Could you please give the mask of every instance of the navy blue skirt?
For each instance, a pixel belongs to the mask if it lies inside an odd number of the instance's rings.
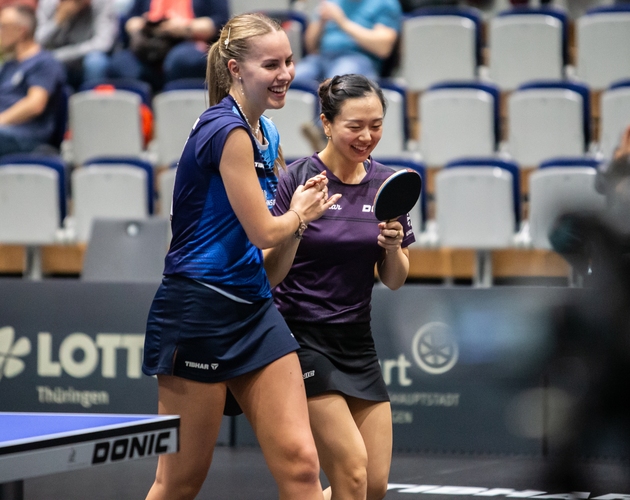
[[[146,375],[167,374],[202,382],[213,383],[225,381],[260,368],[299,348],[299,345],[270,298],[250,304],[236,302],[192,279],[175,275],[165,276],[154,298],[148,317],[144,349],[143,371]]]

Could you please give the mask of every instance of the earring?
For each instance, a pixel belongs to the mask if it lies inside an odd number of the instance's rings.
[[[241,87],[241,93],[244,97],[245,95],[243,85],[242,77],[239,77],[239,79]]]

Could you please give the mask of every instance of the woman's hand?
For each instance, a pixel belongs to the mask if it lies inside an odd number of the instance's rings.
[[[298,212],[303,221],[307,224],[320,217],[334,204],[341,198],[342,194],[336,194],[330,197],[328,195],[328,190],[327,186],[328,180],[324,172],[307,180],[305,184],[298,186],[291,200],[290,208]]]
[[[379,223],[380,233],[378,237],[378,245],[384,248],[387,254],[396,253],[401,247],[404,235],[402,224],[397,220],[384,222]]]

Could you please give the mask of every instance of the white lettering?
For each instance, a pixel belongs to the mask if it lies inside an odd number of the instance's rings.
[[[362,210],[362,212],[372,212],[372,206],[370,205],[363,205]]]
[[[60,363],[52,361],[52,334],[45,332],[38,333],[38,375],[45,377],[45,376],[52,377],[57,377],[61,376],[62,371]]]
[[[473,495],[478,494],[487,490],[487,488],[469,487],[447,486],[443,486],[436,489],[424,492],[429,494],[452,495]]]
[[[210,368],[208,364],[201,363],[189,361],[185,361],[185,365],[188,367],[200,369],[207,370]]]
[[[404,354],[400,354],[396,360],[390,359],[383,360],[382,368],[384,381],[387,386],[391,385],[392,381],[392,370],[396,368],[398,371],[398,375],[397,379],[400,386],[408,386],[412,384],[412,380],[407,375],[407,368],[413,365],[406,358]]]
[[[432,406],[455,407],[459,405],[460,393],[439,393],[415,392],[413,393],[391,393],[390,396],[391,403],[400,405],[411,406],[417,405],[424,406]]]
[[[58,356],[60,361],[54,361],[52,351],[52,335],[47,332],[39,332],[38,337],[38,375],[45,377],[60,377],[63,372],[75,378],[85,378],[92,374],[98,366],[99,360],[101,361],[101,373],[104,378],[117,378],[118,350],[125,350],[127,355],[126,372],[126,377],[138,379],[142,376],[141,370],[144,340],[144,335],[136,334],[98,333],[95,340],[83,333],[74,333],[66,337],[61,343]]]
[[[65,371],[70,375],[76,378],[84,378],[92,374],[96,369],[99,360],[98,351],[93,341],[88,335],[81,333],[74,333],[65,338],[60,347],[59,354],[59,359]],[[76,351],[82,351],[83,355],[81,360],[74,359]]]
[[[79,391],[71,387],[66,388],[58,387],[52,388],[48,386],[37,386],[38,398],[39,403],[46,404],[78,404],[85,408],[89,408],[95,405],[109,405],[110,400],[109,395],[106,391]]]

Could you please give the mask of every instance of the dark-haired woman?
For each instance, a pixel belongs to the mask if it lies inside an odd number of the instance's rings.
[[[274,291],[275,302],[301,346],[298,352],[307,394],[310,419],[321,465],[331,485],[325,492],[325,498],[349,500],[382,499],[386,494],[392,447],[392,425],[389,398],[381,373],[370,328],[370,308],[375,264],[381,281],[392,290],[404,285],[409,267],[407,246],[415,240],[407,215],[395,221],[379,222],[374,216],[371,205],[378,187],[393,171],[371,159],[371,153],[381,139],[385,105],[382,91],[375,83],[360,75],[342,75],[325,81],[320,86],[321,119],[328,142],[322,151],[292,164],[280,179],[274,213],[278,215],[288,210],[292,191],[317,172],[326,171],[329,193],[342,194],[342,198],[321,218],[310,224],[297,248],[294,260],[286,258],[291,269]]]
[[[268,465],[278,485],[279,499],[322,500],[316,449],[309,425],[307,404],[296,350],[299,346],[274,305],[271,294],[272,287],[264,268],[262,249],[277,246],[290,248],[305,226],[323,214],[339,197],[327,197],[325,174],[311,176],[290,195],[289,209],[282,216],[273,216],[269,209],[275,203],[276,161],[281,161],[278,132],[273,124],[261,114],[267,109],[282,107],[294,73],[292,54],[287,36],[278,24],[261,15],[235,16],[226,25],[208,54],[209,107],[198,119],[190,133],[179,162],[173,196],[172,220],[173,238],[166,260],[164,279],[154,298],[147,323],[143,368],[146,375],[158,375],[159,413],[181,415],[180,452],[159,457],[155,481],[147,499],[193,499],[201,488],[210,465],[228,393],[232,394],[254,429]],[[268,264],[270,275],[274,275],[273,264]]]

